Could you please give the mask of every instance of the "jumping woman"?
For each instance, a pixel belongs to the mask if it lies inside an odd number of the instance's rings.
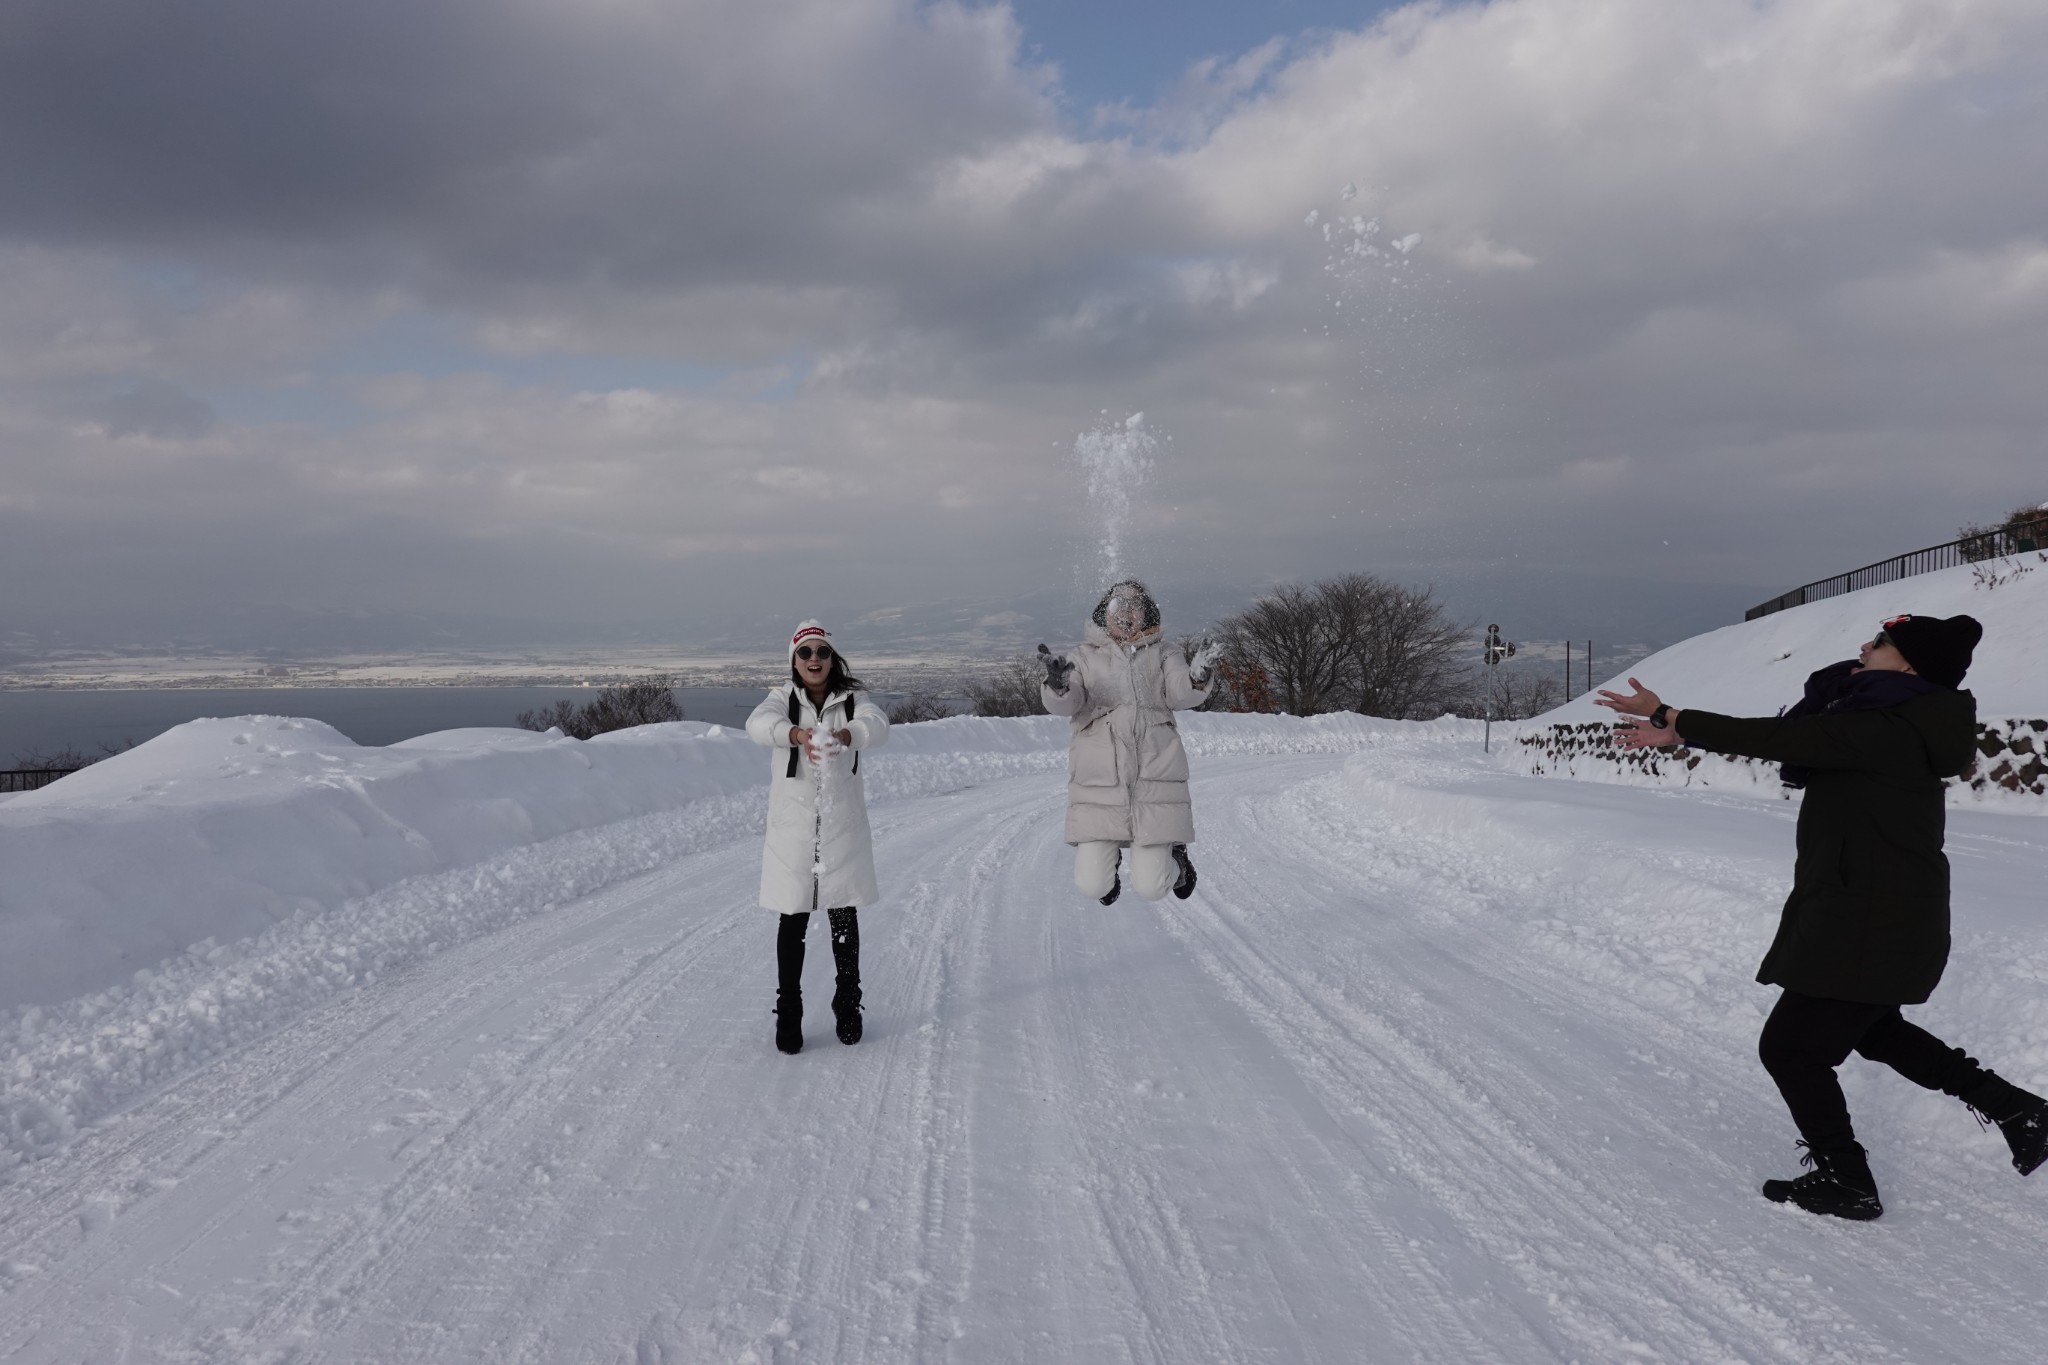
[[[1141,582],[1123,581],[1110,588],[1096,606],[1074,658],[1039,649],[1047,672],[1041,696],[1049,712],[1070,718],[1071,730],[1066,842],[1076,847],[1075,884],[1085,894],[1109,905],[1121,894],[1120,849],[1131,848],[1132,889],[1144,900],[1158,900],[1170,890],[1183,900],[1193,891],[1197,875],[1185,848],[1194,838],[1186,756],[1172,712],[1197,707],[1206,700],[1209,672],[1221,651],[1208,644],[1191,661],[1164,641],[1158,605]]]

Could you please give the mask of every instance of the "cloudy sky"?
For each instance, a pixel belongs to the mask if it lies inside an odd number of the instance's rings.
[[[1115,537],[1128,565],[1196,598],[1291,577],[1362,569],[1441,585],[1468,612],[1514,609],[1583,635],[1623,603],[1696,629],[1782,588],[1928,543],[2048,489],[2048,7],[2035,0],[1521,0],[1399,7],[1317,0],[1023,0],[993,5],[878,0],[154,0],[13,0],[0,43],[0,631],[144,638],[156,623],[305,611],[484,619],[540,637],[568,622],[689,639],[754,620],[1087,591],[1108,529],[1087,496],[1076,437],[1139,412],[1158,447]]]

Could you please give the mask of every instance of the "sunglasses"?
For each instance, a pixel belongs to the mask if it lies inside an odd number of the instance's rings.
[[[834,652],[830,646],[822,645],[815,648],[808,645],[797,646],[795,651],[796,657],[806,661],[814,659],[829,660],[834,656]]]

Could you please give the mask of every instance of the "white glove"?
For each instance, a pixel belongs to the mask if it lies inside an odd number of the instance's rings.
[[[1204,640],[1189,663],[1189,678],[1197,686],[1202,686],[1224,652],[1221,645],[1213,641]]]

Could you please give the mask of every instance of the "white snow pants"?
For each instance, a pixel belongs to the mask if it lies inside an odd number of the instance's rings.
[[[1172,855],[1172,845],[1141,845],[1132,847],[1131,876],[1125,887],[1143,900],[1156,901],[1166,896],[1178,880],[1178,867]],[[1084,842],[1076,846],[1075,883],[1083,894],[1096,899],[1108,893],[1117,875],[1120,845],[1110,841]]]

